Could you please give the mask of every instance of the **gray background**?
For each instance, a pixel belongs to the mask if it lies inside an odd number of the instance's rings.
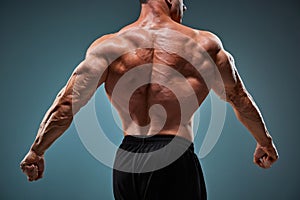
[[[25,1],[7,0],[0,3],[0,44],[1,133],[0,157],[1,186],[0,199],[7,199],[112,199],[112,190],[111,169],[103,165],[91,156],[83,146],[73,124],[67,131],[46,153],[46,170],[44,180],[29,184],[17,166],[29,148],[35,137],[40,121],[59,90],[66,82],[72,71],[83,58],[86,49],[92,41],[103,34],[117,31],[124,25],[133,21],[138,17],[139,5],[138,0],[128,1],[117,0],[113,1],[88,0],[58,1]],[[299,82],[300,5],[298,0],[274,1],[245,0],[207,1],[186,0],[188,10],[185,15],[184,24],[200,29],[210,30],[218,35],[222,40],[226,49],[234,55],[238,69],[247,87],[261,109],[268,127],[278,147],[281,158],[270,170],[261,170],[252,163],[252,156],[255,146],[255,142],[247,131],[236,119],[231,108],[228,109],[224,130],[216,146],[210,154],[201,161],[205,176],[210,200],[229,199],[227,200],[299,199],[299,142],[300,137],[298,129],[299,117]],[[112,118],[109,106],[101,88],[97,95],[100,110],[98,116],[109,138],[117,145],[122,137]],[[198,151],[209,120],[210,102],[206,101],[200,110],[202,124],[195,142]]]

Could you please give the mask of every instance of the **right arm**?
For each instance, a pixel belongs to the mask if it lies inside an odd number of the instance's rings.
[[[278,154],[272,139],[267,129],[261,113],[255,102],[249,93],[246,89],[236,68],[233,57],[229,53],[224,50],[221,43],[219,45],[220,48],[217,52],[215,59],[215,64],[216,62],[218,72],[215,74],[221,74],[216,76],[215,81],[212,88],[221,98],[230,103],[236,115],[239,120],[249,131],[253,136],[257,142],[257,146],[254,155],[254,162],[258,165],[263,168],[269,168],[278,158]]]

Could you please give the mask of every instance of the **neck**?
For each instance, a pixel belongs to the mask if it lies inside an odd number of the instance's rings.
[[[138,21],[148,23],[146,22],[156,23],[160,23],[165,21],[170,20],[170,13],[168,8],[166,4],[165,5],[163,1],[152,1],[150,2],[145,4],[141,4],[141,10],[140,15]]]

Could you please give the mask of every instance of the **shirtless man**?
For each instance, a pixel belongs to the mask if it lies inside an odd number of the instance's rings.
[[[181,24],[183,13],[186,9],[183,0],[141,0],[141,11],[139,19],[116,33],[104,36],[95,41],[87,51],[85,60],[77,67],[64,88],[59,93],[42,121],[35,140],[30,150],[21,163],[21,168],[31,182],[42,178],[44,169],[44,153],[57,138],[61,136],[70,125],[74,116],[89,100],[101,84],[105,84],[105,90],[109,99],[118,111],[123,124],[124,138],[117,154],[113,177],[114,195],[116,199],[206,199],[205,185],[199,161],[193,150],[192,118],[194,113],[212,90],[233,107],[237,117],[250,132],[257,142],[254,158],[254,163],[263,168],[269,168],[278,158],[278,153],[261,115],[254,101],[244,86],[235,66],[232,56],[225,51],[219,38],[210,32],[192,29]],[[151,170],[142,170],[148,165],[147,161],[151,156],[144,160],[136,157],[135,153],[147,153],[156,151],[168,145],[173,139],[177,140],[171,149],[161,152],[163,160],[182,147],[182,152],[168,165]],[[122,170],[122,166],[131,166],[136,169]],[[127,156],[125,152],[133,152],[135,156]]]

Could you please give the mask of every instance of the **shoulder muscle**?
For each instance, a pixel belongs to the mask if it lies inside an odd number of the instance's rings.
[[[94,48],[106,40],[111,38],[114,37],[115,34],[108,34],[106,35],[105,35],[95,40],[90,46],[87,51],[87,54]]]
[[[202,36],[202,40],[204,41],[206,41],[202,44],[205,49],[207,49],[207,50],[213,58],[214,58],[217,53],[222,49],[223,49],[223,46],[221,41],[218,36],[217,37],[214,33],[207,31],[200,31],[200,35]]]

